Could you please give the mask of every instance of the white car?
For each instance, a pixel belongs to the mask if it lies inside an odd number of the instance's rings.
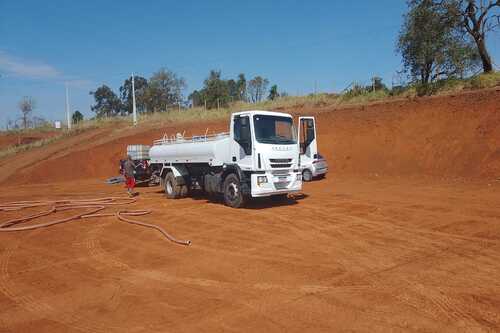
[[[307,161],[301,162],[301,166],[302,174],[303,181],[310,181],[315,178],[320,179],[324,177],[328,171],[328,164],[325,158],[319,154],[316,154],[317,157],[312,159],[313,160],[308,159]]]
[[[300,165],[303,181],[310,181],[316,178],[323,178],[328,171],[328,164],[325,158],[318,153],[315,123],[314,117],[299,117],[298,136],[300,151]]]

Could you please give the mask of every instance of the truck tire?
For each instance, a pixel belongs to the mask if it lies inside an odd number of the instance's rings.
[[[164,188],[166,196],[171,199],[176,199],[181,197],[181,186],[178,186],[177,183],[176,179],[173,173],[172,172],[168,172],[165,177],[164,182]]]
[[[223,185],[224,202],[227,206],[235,208],[239,208],[243,206],[245,202],[245,197],[241,190],[241,184],[239,179],[237,175],[231,172],[225,179]]]
[[[313,178],[312,173],[310,170],[306,169],[302,172],[302,178],[305,182],[309,182],[312,181]]]
[[[188,196],[189,194],[189,189],[188,185],[184,185],[180,186],[180,197],[183,198]]]

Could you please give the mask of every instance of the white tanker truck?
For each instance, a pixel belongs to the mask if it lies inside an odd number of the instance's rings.
[[[265,111],[245,111],[232,114],[229,133],[223,133],[185,138],[181,135],[171,138],[166,137],[155,141],[149,152],[151,167],[159,175],[167,197],[176,198],[187,196],[191,189],[198,188],[210,194],[223,193],[225,205],[236,208],[243,206],[246,200],[253,197],[285,196],[289,193],[300,191],[302,187],[302,174],[299,165],[299,148],[291,114]]]

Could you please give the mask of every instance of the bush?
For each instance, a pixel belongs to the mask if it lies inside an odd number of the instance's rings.
[[[492,72],[494,73],[482,74],[472,77],[470,80],[469,78],[470,88],[475,89],[491,88],[496,86],[500,86],[500,72]]]

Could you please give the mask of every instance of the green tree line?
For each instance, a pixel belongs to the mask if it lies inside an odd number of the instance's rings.
[[[162,68],[148,79],[141,76],[134,76],[134,86],[137,112],[144,113],[165,112],[172,108],[184,107],[188,105],[210,109],[226,107],[231,103],[240,101],[256,103],[266,98],[275,99],[280,96],[277,85],[273,85],[269,91],[267,91],[269,80],[261,76],[256,76],[248,81],[242,72],[236,79],[223,79],[220,71],[212,70],[204,81],[202,89],[193,91],[185,101],[183,97],[183,92],[186,88],[185,79],[170,70]],[[128,77],[119,88],[119,94],[115,93],[109,86],[103,85],[90,93],[94,98],[94,104],[90,107],[97,117],[123,116],[133,112],[132,83],[132,77]]]

